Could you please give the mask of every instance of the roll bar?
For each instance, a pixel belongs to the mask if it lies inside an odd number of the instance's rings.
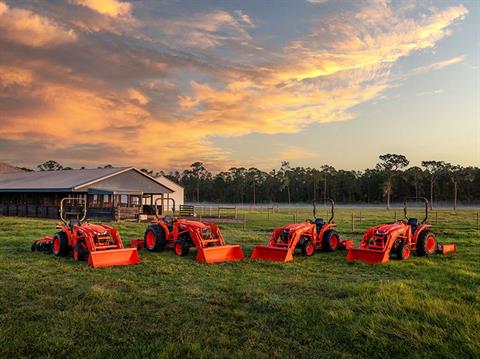
[[[334,218],[334,210],[335,204],[333,200],[334,199],[329,198],[325,199],[330,202],[331,206],[331,216],[329,220],[328,219],[328,223],[332,223],[332,221]],[[313,203],[313,216],[316,220],[316,204],[314,200]]]
[[[158,211],[158,207],[157,203],[161,200],[162,212],[163,215],[164,208],[163,203],[164,205],[164,200],[167,200],[167,204],[169,200],[172,201],[173,205],[172,208],[173,216],[175,216],[175,206],[176,208],[175,200],[172,198],[166,198],[160,197],[155,200],[155,215],[158,220],[159,216]]]
[[[59,212],[60,218],[63,223],[67,224],[67,220],[64,216],[64,202],[67,201],[73,202],[74,206],[76,202],[77,203],[83,207],[82,214],[84,215],[79,219],[80,223],[84,221],[87,215],[87,204],[86,199],[82,198],[72,197],[66,197],[61,199]]]
[[[404,199],[404,216],[408,221],[409,217],[407,215],[407,205],[409,200],[421,200],[425,202],[425,218],[421,221],[422,224],[426,222],[428,218],[428,210],[429,200],[424,197],[408,197]]]

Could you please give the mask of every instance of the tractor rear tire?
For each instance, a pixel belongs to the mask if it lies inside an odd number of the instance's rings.
[[[174,250],[176,255],[183,256],[187,256],[189,252],[190,247],[188,243],[188,242],[183,239],[179,239],[174,242]]]
[[[36,251],[37,247],[37,243],[35,242],[33,242],[31,246],[31,251],[34,252]]]
[[[411,250],[410,251],[410,246],[408,243],[404,242],[402,242],[398,247],[396,253],[397,259],[400,260],[406,260],[409,258]]]
[[[417,256],[428,256],[436,253],[438,245],[435,236],[432,232],[428,231],[423,231],[419,236],[417,242],[417,246],[416,250]]]
[[[147,227],[144,237],[145,248],[149,251],[155,252],[162,251],[165,247],[167,243],[165,230],[160,225],[156,224],[152,224]]]
[[[337,232],[333,230],[329,230],[324,233],[322,240],[322,250],[326,252],[329,252],[334,251],[338,249],[340,243],[339,236]]]
[[[301,250],[302,256],[312,256],[314,253],[315,248],[314,247],[312,240],[308,239],[307,239],[302,242]]]
[[[65,232],[59,232],[54,235],[54,237],[52,241],[52,254],[55,256],[60,256],[64,257],[68,254],[69,250],[68,238]]]

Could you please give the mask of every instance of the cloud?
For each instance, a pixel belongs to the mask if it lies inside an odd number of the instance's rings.
[[[0,1],[0,37],[23,45],[34,47],[53,46],[68,43],[75,41],[77,37],[74,31],[66,29],[54,21],[45,17],[35,14],[28,10],[17,8],[11,8],[4,3]]]
[[[0,22],[2,30],[6,21],[36,19],[47,31],[33,31],[29,42],[35,41],[36,47],[17,40],[10,32],[7,37],[0,35],[0,47],[3,51],[0,61],[0,139],[2,150],[21,155],[27,141],[38,149],[31,160],[55,158],[71,165],[106,163],[168,169],[186,166],[197,160],[206,162],[211,168],[220,169],[231,161],[231,155],[212,143],[213,138],[240,136],[253,133],[273,134],[302,132],[307,126],[354,119],[354,106],[376,99],[387,89],[397,84],[391,74],[392,68],[399,59],[420,50],[432,48],[450,33],[453,24],[463,18],[467,12],[463,6],[421,10],[415,18],[388,2],[374,2],[358,5],[338,16],[320,17],[308,23],[308,31],[287,42],[272,45],[250,31],[255,25],[249,15],[240,11],[215,10],[160,16],[150,16],[148,9],[132,17],[131,10],[97,10],[90,1],[85,7],[68,3],[54,6],[46,3],[11,15],[12,9],[0,2],[0,20],[9,12],[9,19]],[[292,145],[279,154],[285,159],[296,160],[315,155]],[[74,29],[75,42],[51,36],[45,41],[46,34],[69,34]],[[435,69],[458,61],[451,59],[430,66]],[[44,42],[32,39],[40,36]]]
[[[419,92],[414,95],[418,97],[429,95],[433,95],[445,93],[445,90],[441,89],[436,89],[438,90],[429,91]]]
[[[419,74],[429,72],[433,70],[439,70],[451,65],[460,63],[464,61],[465,57],[466,56],[456,56],[458,57],[449,58],[451,59],[441,61],[431,64],[428,65],[415,68],[412,72],[414,74]]]
[[[115,0],[73,0],[72,2],[79,5],[84,6],[103,15],[104,15],[116,18],[116,17],[127,16],[131,15],[132,5],[127,2],[123,2]]]
[[[279,151],[276,156],[278,160],[279,161],[283,160],[286,161],[294,161],[299,160],[319,157],[319,154],[296,146],[289,146]]]

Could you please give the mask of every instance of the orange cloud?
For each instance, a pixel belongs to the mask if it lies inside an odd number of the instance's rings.
[[[353,107],[381,96],[383,91],[393,85],[390,72],[395,62],[415,51],[434,47],[446,35],[454,22],[462,19],[468,11],[463,6],[429,10],[423,17],[414,20],[387,2],[378,2],[347,14],[351,21],[330,19],[314,22],[310,31],[303,36],[282,46],[272,47],[256,46],[257,40],[248,31],[255,25],[249,16],[241,12],[229,13],[223,10],[159,20],[155,25],[152,18],[138,19],[134,33],[118,33],[110,42],[78,25],[87,41],[70,42],[68,51],[48,52],[49,56],[26,60],[16,51],[8,51],[8,60],[0,60],[0,85],[6,88],[18,87],[4,95],[13,103],[20,102],[25,105],[0,108],[5,115],[0,120],[0,139],[13,143],[33,142],[39,149],[31,155],[45,158],[49,153],[66,163],[108,163],[162,168],[183,167],[196,160],[207,162],[212,168],[221,169],[230,159],[230,155],[210,142],[214,136],[241,136],[255,132],[267,134],[294,133],[302,131],[309,125],[354,119]],[[15,9],[17,28],[20,18],[27,23],[41,24],[46,32],[38,31],[29,41],[46,46],[61,43],[60,39],[46,34],[68,34],[64,27],[30,11]],[[111,22],[131,14],[131,4],[115,1],[79,1],[81,4],[111,18]],[[288,147],[280,155],[287,159],[312,158],[314,154],[297,147]],[[0,20],[13,10],[0,2]],[[226,58],[221,52],[228,46],[238,58]],[[13,67],[1,62],[18,60],[18,66]],[[152,25],[152,31],[142,33],[141,29]],[[8,37],[22,43],[11,32]],[[445,62],[431,68],[449,65]]]
[[[54,21],[45,17],[35,14],[28,10],[8,7],[5,3],[0,2],[0,36],[11,41],[24,45],[34,47],[51,46],[68,43],[75,41],[77,37],[74,31],[65,29]]]
[[[80,5],[87,7],[101,14],[113,17],[128,16],[131,14],[132,6],[129,2],[123,2],[115,0],[73,0],[74,3]]]

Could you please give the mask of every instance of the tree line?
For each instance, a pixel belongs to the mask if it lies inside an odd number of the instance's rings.
[[[257,204],[264,203],[290,203],[320,201],[326,198],[333,198],[337,203],[354,204],[376,204],[385,203],[388,209],[392,202],[401,202],[406,197],[427,197],[432,207],[435,202],[451,202],[455,210],[459,202],[466,205],[480,203],[480,168],[471,166],[464,167],[446,162],[429,160],[421,162],[421,166],[408,167],[410,162],[405,156],[397,154],[385,154],[379,156],[379,163],[373,168],[362,171],[348,170],[338,170],[329,165],[324,165],[319,168],[305,167],[292,167],[289,162],[284,161],[279,168],[267,172],[255,168],[235,167],[216,173],[210,172],[202,162],[196,162],[183,171],[157,172],[147,169],[140,170],[154,177],[162,175],[184,187],[186,200],[190,202],[245,203]],[[38,166],[38,170],[63,170],[72,168],[63,166],[54,161],[48,161]],[[107,165],[99,168],[108,168],[113,166]]]

